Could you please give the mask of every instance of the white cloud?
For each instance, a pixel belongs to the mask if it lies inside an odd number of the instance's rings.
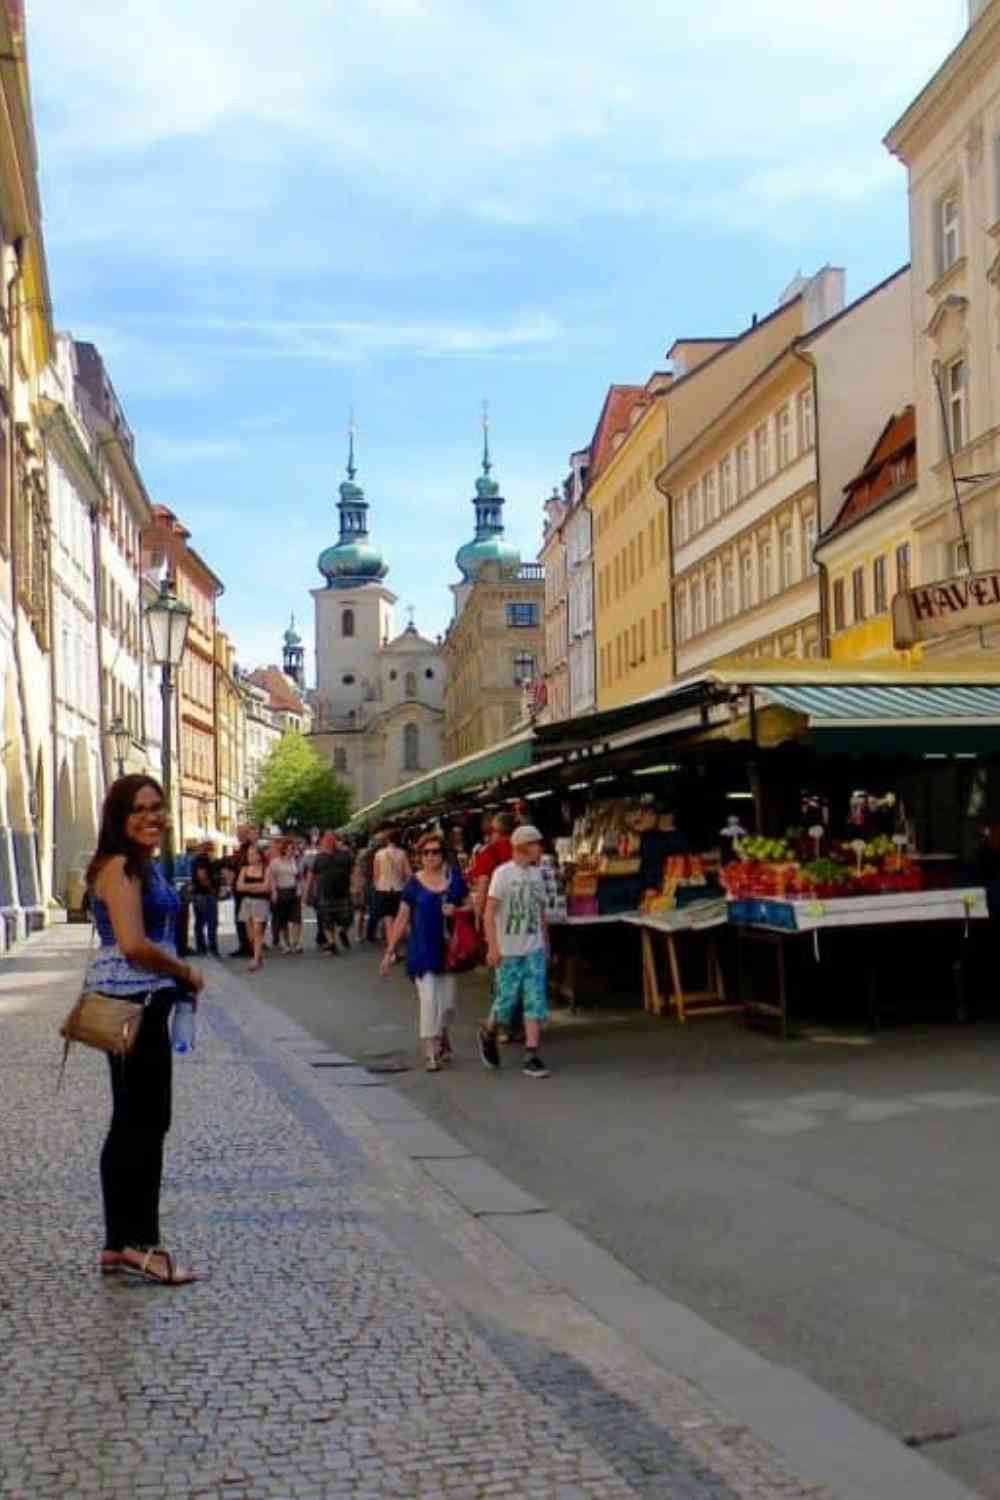
[[[237,265],[321,263],[324,238],[333,262],[346,251],[378,265],[388,246],[366,227],[366,213],[380,209],[394,219],[398,246],[418,246],[428,234],[444,250],[441,215],[503,229],[641,212],[697,217],[702,201],[714,209],[716,168],[727,166],[730,202],[753,202],[759,181],[782,182],[781,201],[845,200],[837,165],[850,156],[852,192],[877,188],[885,179],[881,135],[959,35],[962,0],[943,13],[939,0],[844,0],[835,8],[793,0],[722,0],[695,15],[686,0],[642,0],[610,17],[604,0],[510,0],[498,10],[478,0],[302,0],[284,8],[277,34],[253,0],[145,0],[140,28],[130,0],[51,0],[31,10],[34,71],[47,170],[61,192],[80,165],[118,163],[118,189],[101,214],[60,215],[58,233],[73,235],[86,217],[90,235],[122,247],[131,233],[153,258],[170,262],[229,252]]]

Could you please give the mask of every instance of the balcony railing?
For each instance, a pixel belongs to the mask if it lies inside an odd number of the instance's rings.
[[[545,569],[544,564],[538,563],[522,563],[517,574],[519,581],[544,581],[545,575]]]

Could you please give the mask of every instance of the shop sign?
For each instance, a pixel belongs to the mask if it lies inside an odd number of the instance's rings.
[[[912,588],[896,595],[892,602],[893,644],[898,649],[906,649],[919,642],[941,637],[972,627],[981,627],[1000,623],[1000,572],[983,572],[964,575]]]

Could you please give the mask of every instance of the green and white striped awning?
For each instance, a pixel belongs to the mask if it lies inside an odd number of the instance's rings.
[[[932,683],[895,684],[889,683],[821,683],[767,684],[753,687],[759,697],[805,716],[820,748],[858,753],[955,754],[966,756],[1000,753],[1000,684]]]

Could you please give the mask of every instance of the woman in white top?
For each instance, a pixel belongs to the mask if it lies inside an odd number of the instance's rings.
[[[301,910],[302,876],[301,867],[291,839],[282,839],[269,867],[274,905],[274,930],[278,951],[285,953],[302,953],[302,915]]]

